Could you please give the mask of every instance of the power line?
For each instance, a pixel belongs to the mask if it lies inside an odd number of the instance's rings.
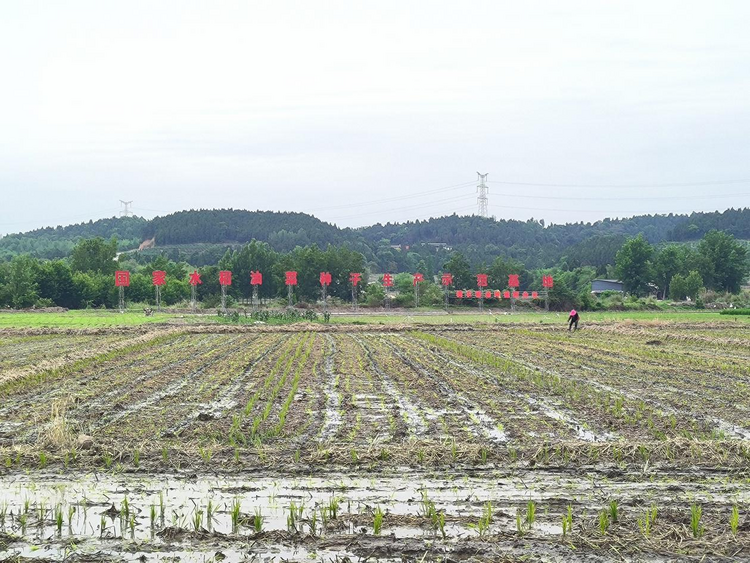
[[[421,203],[404,207],[399,205],[398,211],[406,211],[414,209],[420,209],[442,204],[465,200],[466,198],[466,194],[459,195],[444,199],[432,201],[428,203]],[[348,219],[372,215],[375,213],[383,213],[383,210],[373,210],[362,213],[358,213],[353,215],[339,216],[335,216],[329,219],[330,220]]]
[[[675,187],[709,186],[750,183],[750,179],[740,179],[738,180],[723,180],[699,182],[673,183],[630,184],[568,184],[546,183],[515,182],[505,181],[491,181],[490,183],[525,186],[548,187],[585,188],[652,188]]]
[[[647,200],[674,200],[678,198],[681,200],[686,199],[712,199],[721,198],[750,196],[750,193],[718,194],[711,194],[691,196],[664,196],[642,197],[629,196],[627,197],[601,197],[597,196],[585,197],[553,196],[527,195],[520,193],[498,193],[497,195],[508,197],[534,199],[574,200],[587,200],[621,201],[632,200],[636,201]]]

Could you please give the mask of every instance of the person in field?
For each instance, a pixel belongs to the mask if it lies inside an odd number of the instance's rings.
[[[572,309],[569,316],[569,331],[573,330],[573,331],[577,330],[578,326],[579,319],[580,319],[579,315],[575,309]]]

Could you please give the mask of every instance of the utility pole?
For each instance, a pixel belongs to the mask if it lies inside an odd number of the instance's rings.
[[[133,202],[132,200],[130,201],[119,200],[123,207],[123,208],[120,213],[121,218],[122,217],[130,217],[134,214],[130,211],[130,206]]]
[[[482,174],[477,172],[479,179],[479,183],[477,187],[478,193],[479,194],[477,198],[478,206],[478,212],[479,216],[484,217],[488,217],[488,188],[486,184],[486,180],[489,173]]]

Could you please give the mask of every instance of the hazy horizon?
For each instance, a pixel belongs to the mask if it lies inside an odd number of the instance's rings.
[[[160,3],[5,4],[0,10],[0,62],[7,87],[0,91],[0,140],[0,235],[118,215],[120,199],[133,200],[133,212],[146,218],[192,208],[235,208],[306,212],[343,228],[476,212],[476,172],[489,173],[489,213],[500,219],[544,219],[546,223],[591,222],[605,218],[750,207],[750,169],[746,147],[750,132],[750,38],[745,30],[750,4],[735,0],[711,6],[701,2],[540,2],[530,6],[491,2],[430,4],[429,8],[392,2],[364,5],[336,1],[322,5],[299,1],[270,4],[230,2],[219,5],[171,1]]]

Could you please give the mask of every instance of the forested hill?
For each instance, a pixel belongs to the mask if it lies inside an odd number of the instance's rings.
[[[117,237],[121,250],[136,249],[142,241],[155,238],[156,250],[168,246],[184,260],[194,255],[175,251],[175,246],[203,244],[214,248],[214,255],[223,252],[222,246],[256,240],[266,242],[275,250],[285,252],[297,246],[316,244],[321,247],[344,244],[363,253],[372,266],[395,270],[408,267],[404,259],[408,253],[418,253],[427,258],[432,255],[436,264],[453,249],[462,251],[473,264],[486,263],[501,255],[519,260],[529,267],[544,267],[564,261],[570,265],[611,263],[614,253],[626,238],[642,233],[652,243],[696,240],[712,229],[724,230],[740,239],[750,239],[750,208],[686,215],[647,215],[624,219],[607,219],[595,222],[545,226],[542,221],[497,220],[475,216],[449,216],[414,222],[379,224],[357,229],[341,228],[303,213],[219,209],[182,211],[150,220],[135,217],[105,219],[63,227],[47,228],[0,238],[0,258],[7,259],[21,253],[43,258],[65,257],[79,239],[100,236],[106,238]]]

